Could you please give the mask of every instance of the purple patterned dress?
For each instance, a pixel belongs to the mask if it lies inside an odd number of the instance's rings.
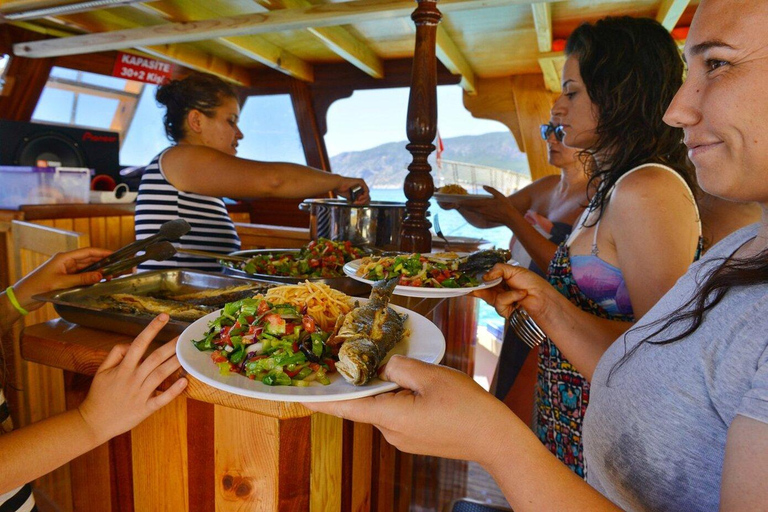
[[[551,340],[547,339],[540,347],[534,410],[534,431],[545,446],[581,478],[587,476],[583,456],[581,432],[582,421],[589,401],[589,383],[561,354]],[[561,243],[549,267],[548,278],[552,285],[578,307],[599,317],[631,322],[634,318],[625,283],[620,270],[595,256],[589,255],[570,257],[567,241]]]

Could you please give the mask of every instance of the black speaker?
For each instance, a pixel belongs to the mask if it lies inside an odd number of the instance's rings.
[[[0,119],[0,165],[37,166],[39,161],[56,162],[65,167],[84,167],[94,169],[95,174],[106,174],[112,177],[116,182],[120,182],[119,147],[119,133],[36,123],[4,120]]]

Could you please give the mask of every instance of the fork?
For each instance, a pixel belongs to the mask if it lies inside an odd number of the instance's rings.
[[[513,330],[518,336],[528,347],[532,349],[538,346],[547,339],[546,335],[530,316],[524,308],[517,305],[508,318],[510,325]]]
[[[437,213],[433,215],[433,226],[435,230],[436,235],[442,239],[445,243],[446,252],[451,252],[450,245],[447,239],[442,232],[439,222]]]

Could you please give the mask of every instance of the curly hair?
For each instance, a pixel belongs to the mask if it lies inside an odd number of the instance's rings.
[[[194,73],[181,80],[173,80],[159,87],[156,92],[156,100],[158,104],[163,105],[166,109],[163,121],[167,137],[174,142],[178,142],[185,136],[184,129],[184,121],[191,110],[198,110],[208,117],[212,117],[216,108],[222,105],[223,101],[228,98],[237,98],[237,94],[232,86],[218,77],[209,74],[199,73]]]
[[[667,165],[677,171],[694,190],[694,182],[690,166],[687,161],[682,129],[668,126],[663,120],[664,113],[683,82],[684,66],[679,50],[669,32],[658,22],[649,18],[607,17],[593,24],[583,23],[568,37],[565,54],[577,58],[582,79],[589,97],[598,112],[595,143],[582,151],[581,157],[587,167],[590,177],[589,187],[597,185],[589,209],[598,211],[597,220],[601,217],[608,199],[607,193],[620,177],[636,166],[646,163],[658,163]],[[590,157],[600,153],[599,168]]]

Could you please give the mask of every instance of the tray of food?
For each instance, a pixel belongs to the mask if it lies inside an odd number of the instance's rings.
[[[349,241],[338,242],[320,238],[299,249],[268,249],[248,250],[233,252],[230,256],[241,256],[249,259],[245,262],[234,262],[220,261],[225,274],[237,277],[293,284],[297,284],[305,281],[320,282],[349,295],[364,296],[371,292],[370,284],[360,282],[346,276],[343,270],[344,264],[360,258],[367,254],[364,250],[354,246]]]
[[[219,274],[182,269],[169,269],[130,275],[86,287],[79,287],[56,291],[36,296],[35,299],[52,303],[57,313],[65,320],[81,325],[135,336],[158,314],[167,313],[171,318],[158,337],[163,341],[178,335],[191,323],[222,307],[227,303],[265,292],[277,283],[266,281],[247,280]]]

